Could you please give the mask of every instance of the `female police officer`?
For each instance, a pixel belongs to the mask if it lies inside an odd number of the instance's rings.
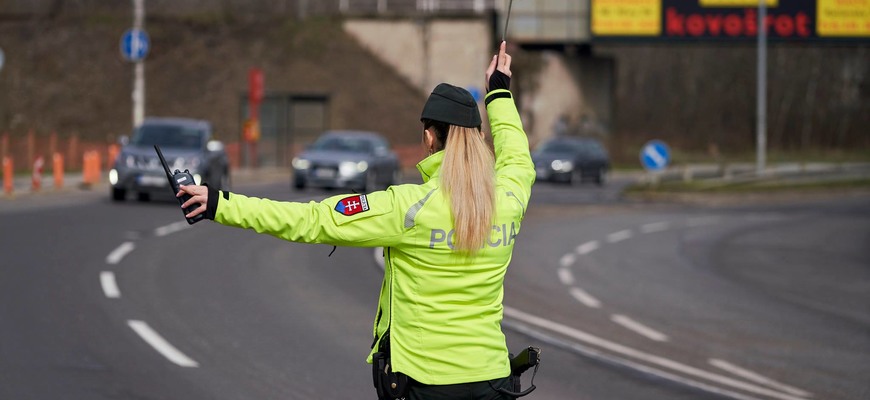
[[[319,202],[301,203],[252,198],[200,186],[184,186],[180,192],[193,196],[182,207],[200,204],[188,217],[204,213],[208,218],[225,225],[247,228],[291,241],[365,247],[384,246],[385,271],[374,328],[375,344],[368,361],[385,368],[401,391],[402,377],[410,377],[406,394],[378,394],[383,398],[406,396],[410,399],[507,399],[512,397],[497,390],[509,387],[510,364],[504,336],[501,330],[503,280],[530,196],[535,174],[527,140],[509,88],[511,59],[503,43],[486,71],[487,93],[485,101],[493,138],[494,156],[480,130],[481,121],[476,102],[466,90],[446,84],[437,85],[422,110],[423,142],[431,154],[417,165],[424,183],[393,186],[386,190],[360,195],[339,195]]]

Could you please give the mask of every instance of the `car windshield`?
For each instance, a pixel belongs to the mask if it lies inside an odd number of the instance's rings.
[[[373,145],[371,141],[366,139],[353,137],[341,136],[326,136],[314,142],[311,147],[312,150],[341,151],[345,152],[368,153],[372,151]]]
[[[540,153],[569,153],[578,152],[582,147],[582,142],[563,140],[553,140],[545,143],[540,146],[537,151]]]
[[[594,155],[600,155],[604,153],[604,149],[597,141],[589,140],[551,140],[541,145],[537,150],[538,153],[580,153]]]
[[[204,132],[200,129],[192,127],[169,125],[144,125],[137,129],[130,143],[139,146],[149,146],[158,145],[162,147],[186,148],[190,149],[202,147]]]

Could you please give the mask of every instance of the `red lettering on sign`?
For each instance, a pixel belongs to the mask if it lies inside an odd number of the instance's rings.
[[[724,25],[725,25],[725,32],[730,36],[738,36],[742,34],[743,28],[743,21],[741,21],[740,17],[733,14],[731,14],[726,17]]]
[[[744,20],[743,27],[744,25],[744,30],[747,36],[757,36],[757,17],[755,9],[746,9],[744,15]]]
[[[668,7],[666,14],[666,22],[667,30],[666,28],[667,35],[672,36],[683,36],[684,32],[683,23],[684,17],[677,12],[673,7]]]
[[[798,36],[803,37],[810,37],[811,33],[808,27],[810,21],[808,16],[803,12],[799,12],[795,18]]]
[[[708,13],[696,13],[682,14],[676,7],[667,7],[665,15],[665,36],[685,36],[700,37],[704,36],[719,37],[723,36],[736,37],[751,37],[758,35],[757,16],[756,11],[750,7],[737,12],[725,13],[712,12]],[[763,24],[767,32],[771,32],[780,37],[811,37],[811,19],[805,12],[799,12],[793,15],[789,14],[767,15]]]
[[[693,36],[700,36],[704,34],[705,29],[705,25],[704,20],[700,15],[696,14],[691,14],[686,19],[686,29],[689,34]]]
[[[709,32],[714,36],[719,36],[721,31],[722,25],[722,15],[711,15],[707,14],[705,18]]]

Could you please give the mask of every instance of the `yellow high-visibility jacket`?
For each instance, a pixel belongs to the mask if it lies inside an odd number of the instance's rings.
[[[384,190],[361,195],[341,195],[311,203],[281,202],[220,192],[213,219],[221,224],[251,229],[294,242],[333,244],[339,246],[384,247],[385,271],[373,332],[378,342],[388,328],[393,370],[404,373],[423,384],[441,385],[473,382],[506,377],[510,373],[508,351],[500,325],[503,315],[503,281],[529,200],[535,175],[528,144],[516,107],[509,91],[495,90],[487,94],[486,100],[495,153],[496,205],[491,235],[483,249],[472,256],[453,249],[453,226],[448,197],[440,186],[439,174],[444,152],[438,152],[421,161],[417,166],[425,183],[396,185]]]

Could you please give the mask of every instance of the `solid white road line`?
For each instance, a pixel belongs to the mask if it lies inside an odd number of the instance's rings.
[[[187,229],[188,229],[192,226],[185,221],[180,221],[163,226],[156,228],[154,232],[156,236],[160,237]]]
[[[571,266],[574,262],[575,262],[576,258],[574,254],[569,253],[564,255],[560,258],[560,266],[564,268]]]
[[[805,400],[805,399],[776,391],[721,375],[712,373],[662,357],[643,352],[611,341],[606,340],[582,331],[551,321],[505,306],[503,315],[568,337],[575,340],[619,354],[675,371],[683,374],[705,379],[723,385],[762,395],[784,400]]]
[[[561,282],[565,285],[571,285],[574,283],[574,279],[570,269],[566,268],[560,268],[558,271],[558,275]]]
[[[608,243],[615,243],[631,238],[632,234],[631,230],[624,230],[608,234],[607,239]]]
[[[182,367],[198,367],[198,363],[186,356],[174,347],[148,325],[145,322],[136,320],[129,320],[128,325],[144,340],[170,361]]]
[[[120,298],[121,296],[120,292],[116,283],[115,276],[113,272],[107,271],[103,271],[100,275],[100,279],[103,290],[106,297],[111,298]]]
[[[599,248],[599,243],[597,240],[593,240],[582,244],[580,245],[576,248],[576,252],[581,255],[584,255],[589,253]]]
[[[655,341],[662,342],[668,341],[667,335],[666,335],[635,321],[625,315],[615,314],[610,317],[612,321],[624,327],[650,339]]]
[[[798,396],[807,397],[811,397],[812,394],[804,390],[785,384],[779,382],[725,361],[720,359],[709,359],[709,363],[713,366],[722,369],[742,378],[767,386],[771,388]]]
[[[553,345],[562,349],[566,349],[587,357],[627,368],[691,387],[737,400],[760,400],[759,398],[750,396],[679,375],[618,356],[603,352],[592,347],[576,342],[563,339],[530,327],[523,323],[508,319],[501,321],[503,326],[545,343]]]
[[[641,226],[640,231],[645,234],[664,231],[668,229],[671,223],[664,221],[660,221],[662,222],[649,223]]]
[[[599,300],[598,300],[581,289],[573,286],[570,290],[570,294],[577,300],[588,307],[593,308],[600,308],[601,304]]]
[[[106,258],[106,262],[109,264],[118,264],[123,258],[125,256],[135,248],[134,242],[125,242],[110,253]]]

